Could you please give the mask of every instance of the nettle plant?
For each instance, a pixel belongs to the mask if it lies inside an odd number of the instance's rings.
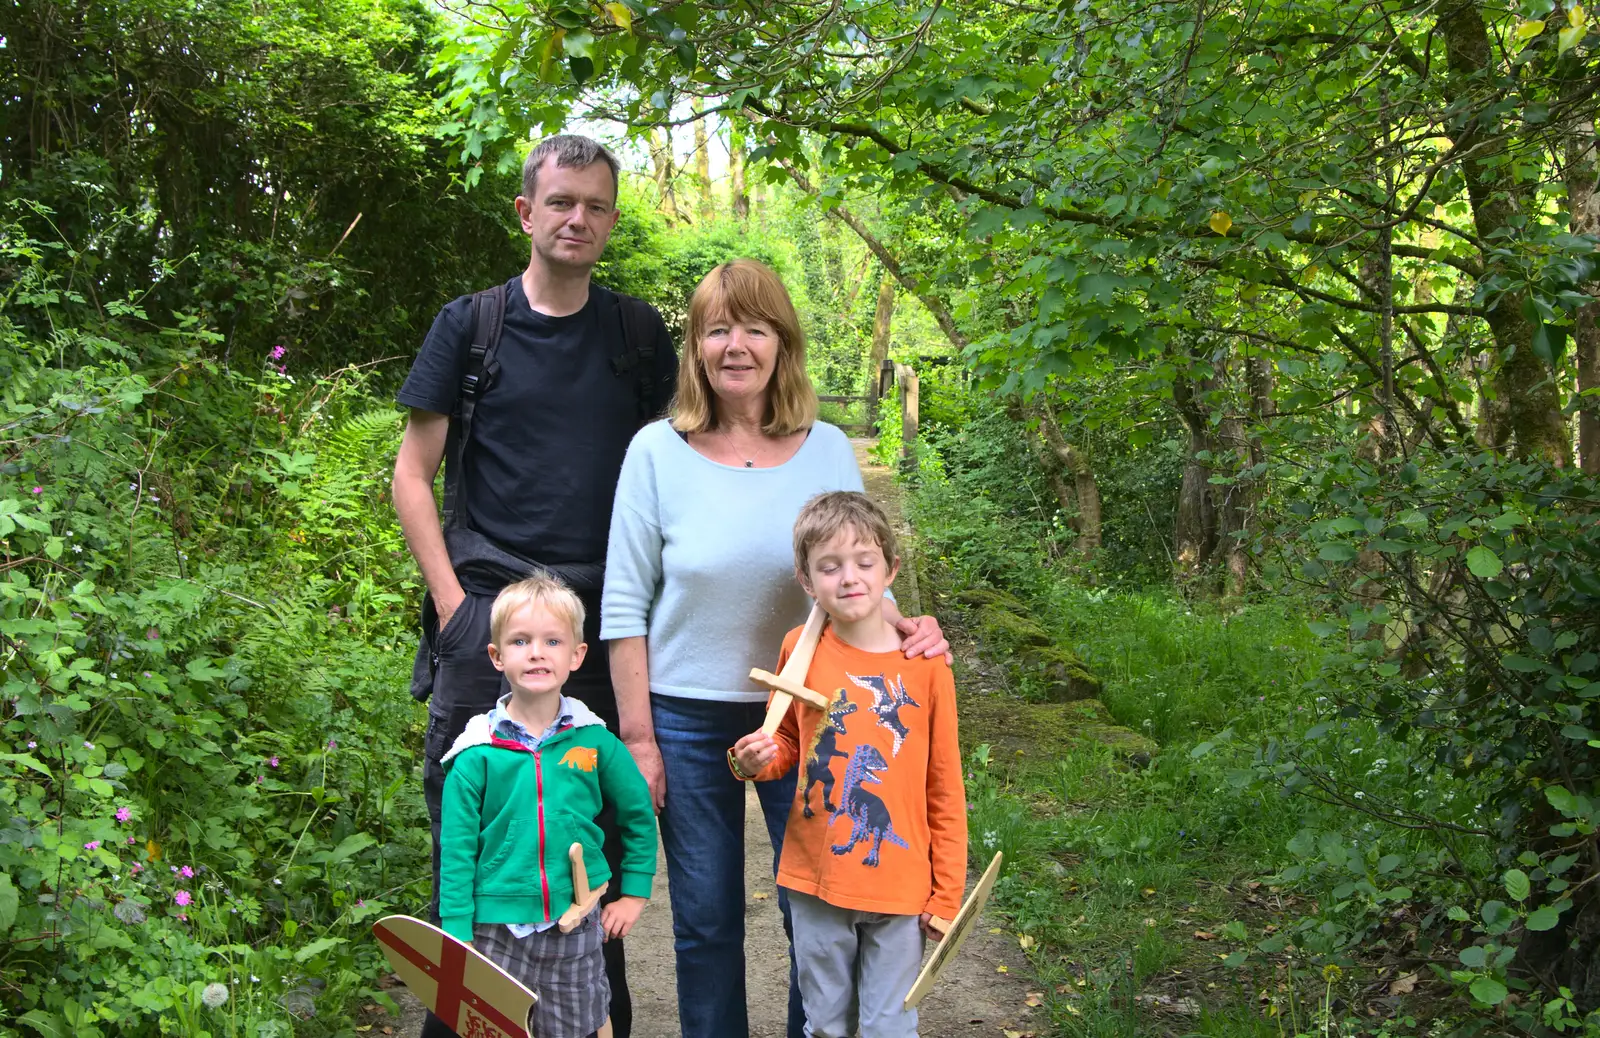
[[[1484,454],[1420,457],[1384,464],[1341,452],[1329,458],[1291,510],[1308,520],[1302,577],[1322,590],[1338,622],[1312,625],[1335,646],[1314,686],[1327,713],[1299,739],[1267,745],[1258,765],[1294,791],[1333,805],[1348,823],[1302,832],[1288,847],[1298,859],[1279,879],[1317,891],[1319,909],[1286,940],[1344,965],[1377,954],[1456,984],[1474,1006],[1530,1032],[1594,1026],[1589,1014],[1600,1006],[1600,783],[1600,486],[1581,473]]]

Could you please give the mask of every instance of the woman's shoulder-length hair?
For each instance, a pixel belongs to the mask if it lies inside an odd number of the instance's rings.
[[[805,368],[805,337],[791,299],[778,274],[754,259],[738,259],[715,266],[700,282],[691,297],[685,324],[683,349],[672,412],[672,428],[683,433],[707,432],[717,427],[713,395],[699,343],[713,322],[760,320],[771,326],[780,338],[775,367],[768,389],[768,404],[762,431],[771,436],[785,436],[811,427],[817,419],[818,400]]]

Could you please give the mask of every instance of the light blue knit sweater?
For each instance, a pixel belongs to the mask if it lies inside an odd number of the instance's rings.
[[[764,703],[768,692],[747,679],[750,667],[773,669],[786,632],[805,621],[811,603],[793,575],[792,527],[802,505],[812,496],[828,490],[863,490],[862,479],[850,442],[838,428],[818,421],[793,458],[771,469],[722,466],[696,452],[664,420],[647,425],[633,439],[622,468],[611,523],[601,615],[602,640],[648,635],[650,689],[657,694],[707,700]]]

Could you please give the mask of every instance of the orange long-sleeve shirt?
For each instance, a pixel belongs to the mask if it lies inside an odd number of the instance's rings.
[[[869,653],[843,643],[830,626],[824,631],[806,678],[806,686],[833,697],[827,715],[796,700],[777,731],[778,757],[756,778],[773,781],[799,761],[795,800],[791,808],[777,879],[779,886],[814,895],[836,907],[900,915],[932,914],[951,919],[960,908],[966,875],[967,821],[952,672],[942,658],[907,660],[901,652]],[[780,670],[799,639],[800,627],[786,635],[779,661]]]

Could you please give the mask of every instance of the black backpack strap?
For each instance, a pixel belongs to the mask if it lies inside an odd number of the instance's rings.
[[[641,426],[654,419],[659,409],[655,400],[656,362],[656,350],[653,319],[660,320],[653,308],[641,299],[621,293],[614,293],[619,308],[623,334],[623,352],[613,357],[611,363],[613,371],[620,377],[634,376],[638,419]]]
[[[472,306],[473,328],[467,351],[462,360],[462,375],[455,409],[451,416],[446,446],[446,469],[443,506],[446,528],[453,525],[468,526],[469,522],[465,500],[460,491],[464,470],[465,445],[469,441],[474,413],[479,398],[493,383],[499,371],[496,355],[503,329],[505,288],[501,286],[474,293]]]

